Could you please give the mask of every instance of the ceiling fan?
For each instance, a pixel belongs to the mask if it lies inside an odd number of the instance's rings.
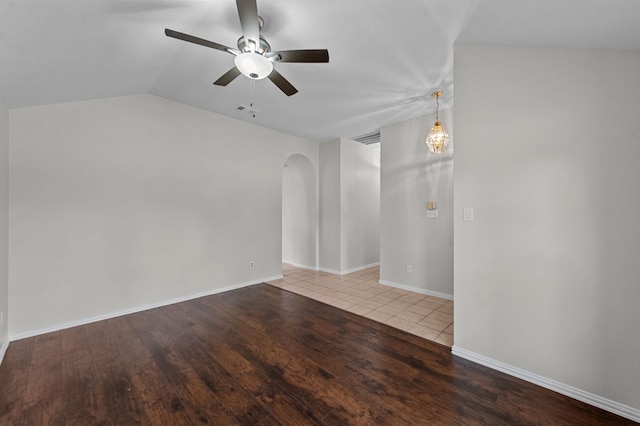
[[[237,7],[243,34],[237,42],[237,49],[197,37],[165,28],[165,35],[174,38],[211,48],[229,53],[235,56],[234,61],[235,66],[213,83],[220,86],[226,86],[241,74],[253,80],[268,78],[283,92],[289,97],[299,91],[275,69],[273,63],[278,62],[311,63],[325,63],[329,62],[328,50],[324,49],[272,51],[268,41],[259,33],[263,22],[258,14],[256,0],[236,0]]]

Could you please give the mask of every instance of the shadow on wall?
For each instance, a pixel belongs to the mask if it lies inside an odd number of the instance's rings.
[[[283,261],[301,267],[316,269],[317,264],[316,257],[317,226],[317,187],[316,173],[310,160],[302,155],[296,154],[289,157],[285,163],[283,170],[282,213],[282,255]]]

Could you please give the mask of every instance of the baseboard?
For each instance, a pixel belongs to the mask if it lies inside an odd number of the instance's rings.
[[[288,264],[295,267],[314,271],[318,271],[319,269],[318,267],[304,264],[297,263],[293,261],[284,259],[283,258],[282,263]]]
[[[344,275],[375,267],[380,265],[380,262],[376,262],[370,264],[357,267],[345,270],[339,271],[326,268],[321,268],[323,267],[318,268],[319,271],[330,273],[336,275]]]
[[[416,287],[395,283],[383,280],[380,280],[379,283],[385,285],[402,289],[418,293],[441,298],[448,300],[454,300],[454,295],[445,293],[438,292]]]
[[[340,271],[327,268],[321,267],[320,268],[319,266],[318,271],[329,273],[335,275],[341,275]]]
[[[345,270],[340,271],[340,275],[344,275],[360,271],[366,269],[378,266],[380,265],[380,262],[377,262],[373,263]]]
[[[578,400],[637,422],[640,422],[640,409],[634,408],[626,405],[582,390],[533,373],[461,348],[454,345],[452,348],[452,354],[460,357],[532,383]]]
[[[288,261],[282,261],[289,264],[293,266],[298,268],[310,270],[314,271],[318,271],[319,269],[318,267],[309,265],[299,264],[294,262]]]
[[[163,301],[157,303],[141,306],[84,319],[56,325],[13,335],[10,335],[8,341],[14,341],[35,336],[95,322],[143,311],[173,304],[220,293],[234,290],[282,278],[281,274],[276,276],[268,277],[261,279],[228,286],[182,297]]]
[[[9,345],[10,339],[7,337],[0,348],[0,364],[1,366],[4,356],[5,355]]]

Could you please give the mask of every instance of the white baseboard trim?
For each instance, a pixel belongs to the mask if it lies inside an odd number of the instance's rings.
[[[302,268],[300,269],[305,269],[314,271],[318,271],[319,270],[318,267],[309,265],[294,263],[296,262],[284,261],[283,262],[290,264],[295,267]]]
[[[445,293],[438,292],[416,287],[395,283],[383,280],[380,280],[379,283],[385,285],[402,289],[418,293],[441,298],[454,301],[454,295]]]
[[[360,271],[366,269],[378,266],[380,265],[380,262],[377,262],[373,263],[357,267],[344,270],[340,272],[340,275],[344,275]]]
[[[319,271],[330,273],[336,275],[344,275],[356,272],[370,268],[375,267],[380,265],[380,262],[376,262],[374,263],[373,263],[345,270],[339,271],[326,268],[321,268],[323,267],[318,268]]]
[[[499,371],[570,397],[640,423],[640,409],[634,408],[626,405],[553,380],[527,371],[493,359],[453,345],[452,349],[452,353],[457,356]]]
[[[329,273],[335,275],[341,275],[340,271],[327,268],[319,267],[318,269],[319,271]]]
[[[61,324],[59,324],[44,328],[11,335],[9,336],[8,341],[14,341],[35,336],[91,323],[121,316],[156,308],[194,299],[238,289],[282,278],[282,274],[277,276],[268,277],[261,279],[228,286],[177,298],[163,301],[151,304],[132,308],[110,313]]]
[[[356,272],[373,267],[380,265],[380,262],[377,262],[366,265],[361,266],[340,271],[327,268],[313,266],[301,264],[286,260],[282,260],[283,263],[286,263],[299,268],[330,273],[336,275],[344,275]]]
[[[0,366],[2,362],[7,350],[9,345],[10,339],[7,337],[4,342],[0,348]]]

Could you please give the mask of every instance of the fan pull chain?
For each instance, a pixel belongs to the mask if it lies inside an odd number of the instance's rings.
[[[255,95],[255,80],[251,80],[250,83],[251,92],[250,97],[250,105],[253,110],[253,102]],[[252,115],[255,120],[255,113],[252,114]]]

